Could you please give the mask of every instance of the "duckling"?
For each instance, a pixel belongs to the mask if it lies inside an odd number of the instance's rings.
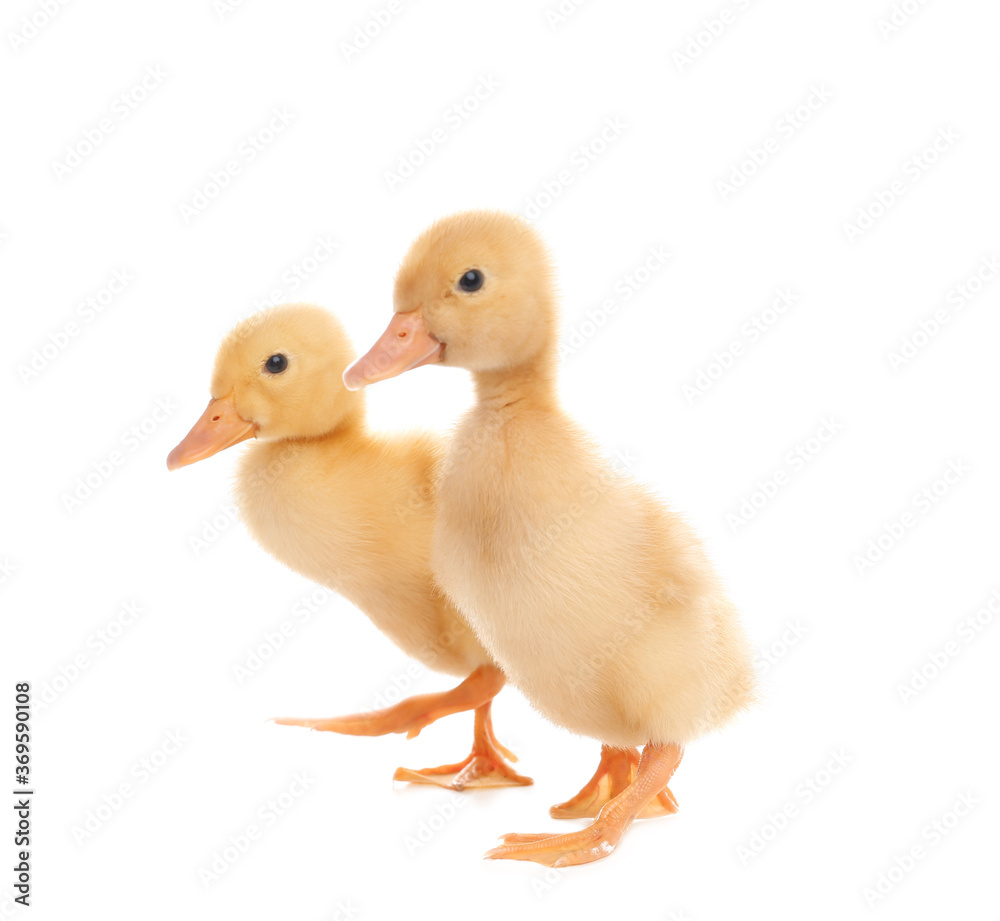
[[[340,377],[354,354],[340,322],[318,306],[293,304],[268,309],[239,323],[222,342],[215,360],[208,408],[166,461],[170,471],[201,460],[247,439],[256,439],[240,458],[235,486],[236,502],[248,530],[264,549],[291,569],[347,598],[406,653],[437,671],[468,677],[450,691],[414,696],[386,709],[327,719],[279,718],[276,723],[356,735],[406,734],[409,739],[440,717],[470,709],[475,711],[473,752],[461,762],[421,770],[397,769],[394,779],[454,788],[532,784],[504,761],[517,759],[497,741],[492,729],[491,704],[506,678],[432,578],[430,560],[434,513],[431,484],[443,450],[442,440],[429,434],[379,435],[366,428],[364,399],[346,390]]]
[[[423,364],[439,363],[472,371],[478,401],[458,425],[439,473],[433,573],[512,683],[550,721],[602,743],[602,760],[593,778],[575,797],[550,811],[554,817],[596,816],[587,828],[568,834],[507,835],[486,857],[529,860],[558,868],[590,862],[613,853],[634,818],[672,813],[678,808],[668,785],[688,743],[731,720],[754,700],[754,677],[749,646],[734,609],[692,529],[640,483],[616,473],[559,405],[555,387],[558,320],[549,255],[533,229],[519,218],[493,212],[467,212],[440,220],[415,240],[394,281],[394,318],[371,350],[345,371],[345,384],[352,390]]]

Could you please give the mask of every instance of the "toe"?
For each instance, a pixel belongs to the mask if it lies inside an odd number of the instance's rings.
[[[505,845],[529,843],[533,843],[544,840],[555,836],[549,833],[524,834],[512,833],[499,836]]]

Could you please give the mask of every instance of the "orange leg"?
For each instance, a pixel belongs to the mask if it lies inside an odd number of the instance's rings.
[[[635,778],[640,758],[637,749],[623,749],[602,745],[600,762],[594,775],[573,798],[550,808],[550,815],[554,818],[594,818],[609,801],[624,791]],[[646,818],[676,813],[679,809],[669,787],[664,787],[637,817]]]
[[[578,832],[551,836],[510,834],[502,837],[504,844],[487,852],[486,858],[529,860],[553,867],[566,867],[594,861],[607,856],[616,848],[628,827],[667,786],[683,755],[683,748],[674,744],[661,745],[650,743],[643,750],[632,782],[620,793],[603,806],[592,825]]]
[[[445,716],[469,710],[475,710],[475,728],[473,749],[469,757],[460,763],[416,771],[399,767],[394,779],[433,784],[460,790],[468,786],[499,786],[531,784],[533,780],[515,773],[504,760],[517,761],[516,757],[499,743],[494,736],[490,714],[492,700],[505,684],[503,673],[494,666],[485,665],[478,668],[458,686],[448,691],[414,696],[391,707],[366,713],[323,719],[293,718],[276,718],[275,723],[346,734],[371,736],[405,732],[408,738],[413,738],[426,726]],[[458,775],[445,779],[443,775]]]

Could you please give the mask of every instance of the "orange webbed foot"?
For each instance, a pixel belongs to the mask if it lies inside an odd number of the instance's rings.
[[[624,827],[616,823],[597,822],[577,832],[557,835],[535,834],[510,834],[503,836],[504,844],[488,851],[484,856],[489,859],[506,859],[527,860],[556,868],[578,865],[601,859],[612,853],[618,845],[624,833]]]
[[[494,736],[490,713],[490,702],[476,709],[473,749],[469,756],[461,762],[417,771],[401,767],[394,773],[394,780],[416,783],[431,784],[459,791],[469,788],[482,788],[532,785],[534,780],[516,772],[506,761],[517,761],[516,756],[500,743]]]
[[[600,766],[592,779],[577,797],[562,806],[569,810],[590,809],[593,803],[625,778],[629,778],[624,788],[601,808],[594,822],[582,830],[567,834],[507,834],[502,837],[503,844],[488,851],[484,856],[489,859],[527,860],[555,868],[584,864],[604,858],[616,849],[629,825],[652,806],[655,814],[663,814],[655,810],[676,809],[676,804],[667,786],[684,752],[678,744],[650,744],[645,749],[632,770],[632,759],[629,750],[604,747]]]
[[[412,783],[430,784],[459,791],[469,788],[483,788],[533,785],[533,779],[518,773],[511,767],[502,761],[496,761],[486,756],[471,753],[463,762],[438,767],[415,770],[401,767],[396,770],[393,780]]]
[[[602,749],[600,762],[594,775],[573,798],[550,808],[550,816],[559,819],[584,818],[595,818],[605,805],[625,790],[634,781],[640,758],[639,753],[635,748],[625,749],[615,748],[605,745]],[[679,808],[669,787],[665,788],[642,809],[637,818],[647,818],[676,813]]]
[[[398,768],[394,775],[394,780],[435,785],[455,790],[477,788],[531,785],[533,780],[516,772],[507,762],[517,762],[517,757],[498,741],[494,735],[491,718],[492,699],[505,683],[502,673],[493,666],[480,666],[457,688],[444,692],[414,696],[386,709],[332,718],[276,718],[274,723],[353,735],[373,736],[404,732],[408,738],[413,738],[426,726],[445,716],[472,709],[475,713],[474,745],[469,756],[457,763],[418,770]]]

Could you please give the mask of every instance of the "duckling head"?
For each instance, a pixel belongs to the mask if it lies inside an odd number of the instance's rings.
[[[363,417],[363,399],[345,389],[341,376],[354,355],[349,339],[338,321],[324,309],[304,303],[273,307],[244,319],[225,337],[217,353],[211,381],[211,399],[206,410],[182,442],[168,455],[167,466],[172,470],[206,458],[251,437],[269,441],[322,436]]]
[[[521,218],[500,212],[472,211],[449,216],[435,223],[414,242],[397,273],[394,291],[394,316],[386,331],[368,353],[352,364],[344,374],[344,383],[351,391],[425,364],[438,363],[462,367],[477,373],[509,370],[552,357],[558,321],[550,258],[537,233]]]

